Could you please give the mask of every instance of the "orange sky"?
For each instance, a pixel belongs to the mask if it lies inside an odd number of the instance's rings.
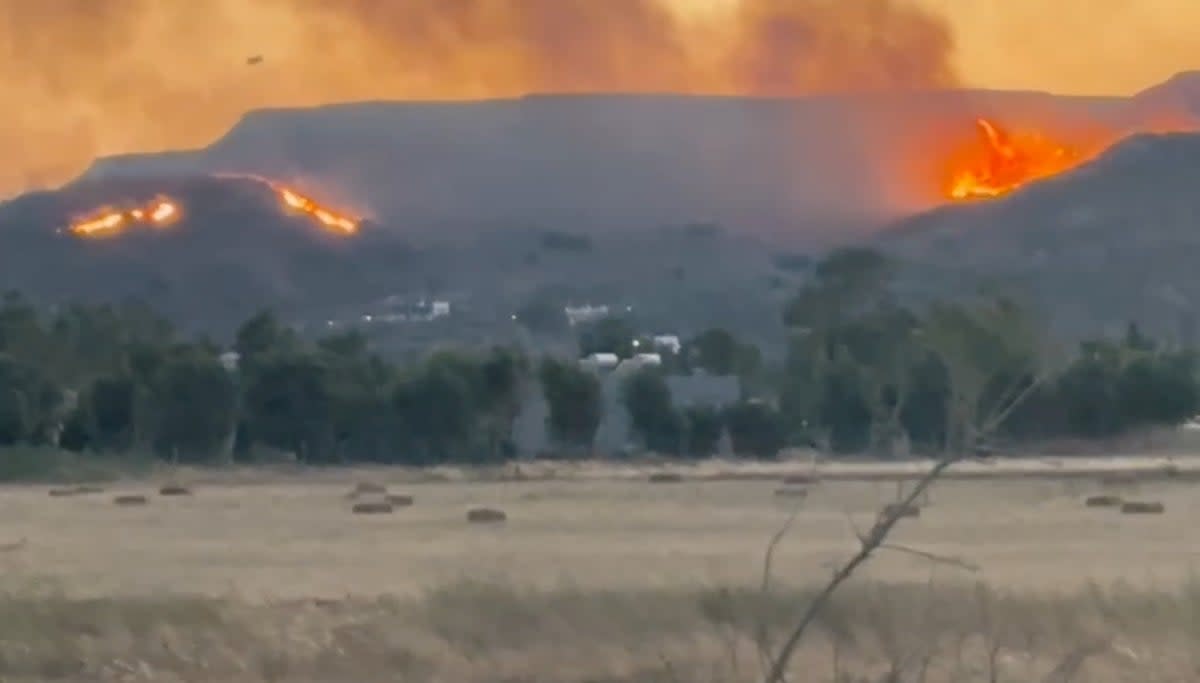
[[[789,94],[832,89],[929,87],[959,84],[1076,93],[1127,93],[1151,85],[1182,69],[1200,68],[1200,3],[1195,0],[453,0],[0,0],[0,90],[7,105],[0,129],[0,195],[69,180],[98,155],[203,145],[221,134],[247,109],[269,106],[301,106],[353,99],[458,98],[509,96],[537,90],[620,90]],[[244,60],[257,53],[266,59],[250,68]]]
[[[919,4],[946,18],[956,38],[956,63],[965,82],[997,89],[1031,89],[1074,94],[1129,94],[1162,81],[1179,71],[1200,69],[1200,3],[1196,0],[918,0]]]
[[[955,64],[966,84],[999,89],[1032,89],[1068,94],[1120,94],[1134,92],[1159,82],[1182,70],[1200,70],[1200,3],[1196,0],[912,0],[915,4],[944,19],[955,37]],[[670,0],[682,11],[711,16],[718,15],[741,0]]]

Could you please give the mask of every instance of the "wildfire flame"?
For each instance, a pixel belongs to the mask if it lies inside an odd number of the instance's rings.
[[[1038,179],[1049,177],[1070,169],[1086,161],[1090,156],[1075,147],[1052,140],[1040,134],[1031,132],[1011,133],[996,123],[984,118],[976,120],[978,142],[952,161],[945,190],[948,199],[967,200],[1001,196]]]
[[[272,184],[284,204],[291,209],[308,214],[318,221],[321,225],[334,231],[349,235],[354,234],[358,231],[359,224],[358,220],[335,212],[319,204],[314,200],[291,189]]]
[[[284,210],[305,214],[319,224],[322,228],[334,233],[348,236],[356,234],[360,230],[361,219],[323,204],[293,188],[266,177],[253,174],[239,173],[217,173],[215,177],[246,179],[261,183],[269,187],[276,194]]]
[[[87,217],[74,221],[67,229],[73,234],[84,237],[103,237],[122,233],[128,228],[135,225],[146,225],[152,227],[166,227],[175,222],[181,215],[180,205],[170,198],[159,196],[147,204],[125,209],[107,207],[93,212]]]

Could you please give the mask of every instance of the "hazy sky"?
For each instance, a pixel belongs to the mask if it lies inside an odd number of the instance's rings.
[[[1107,94],[1132,93],[1159,82],[1180,71],[1200,69],[1200,0],[918,0],[921,5],[947,19],[956,41],[955,61],[965,82],[991,88],[1044,90],[1062,93]]]
[[[1200,0],[910,0],[948,23],[955,40],[955,63],[966,84],[1005,89],[1029,89],[1071,94],[1125,94],[1153,85],[1182,70],[1200,70]],[[681,10],[709,16],[718,15],[741,0],[670,0]]]
[[[97,155],[201,146],[219,136],[248,109],[370,99],[506,97],[533,91],[671,91],[786,95],[828,90],[928,88],[962,85],[1075,93],[1129,93],[1154,84],[1181,70],[1200,68],[1200,0],[0,0],[0,91],[7,106],[0,125],[0,196],[27,188],[55,184],[73,177]],[[262,54],[263,63],[248,67],[247,56]]]

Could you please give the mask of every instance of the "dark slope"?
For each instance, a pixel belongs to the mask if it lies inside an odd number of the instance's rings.
[[[320,231],[308,218],[284,214],[269,188],[249,180],[175,177],[157,179],[127,178],[78,184],[60,191],[32,194],[0,205],[0,289],[16,289],[42,301],[141,299],[190,328],[223,332],[259,308],[270,305],[285,311],[314,310],[386,291],[412,252],[391,233],[381,241],[377,227],[368,225],[361,237],[349,240]],[[147,199],[165,193],[184,207],[181,221],[163,230],[135,230],[114,238],[84,239],[61,230],[74,217],[105,204]]]
[[[1018,286],[1043,303],[1060,326],[1085,330],[1112,329],[1133,319],[1164,333],[1178,333],[1200,310],[1200,159],[1200,134],[1137,135],[1120,143],[1093,162],[1064,175],[1034,184],[1003,199],[939,209],[900,222],[880,236],[877,243],[911,261],[975,275],[990,275]]]

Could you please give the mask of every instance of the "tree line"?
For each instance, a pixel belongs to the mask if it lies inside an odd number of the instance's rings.
[[[373,462],[421,465],[448,462],[498,462],[520,456],[513,428],[528,400],[545,400],[551,457],[589,457],[606,408],[602,379],[573,358],[533,357],[515,348],[435,349],[417,363],[397,364],[377,353],[360,332],[348,331],[309,341],[266,311],[243,323],[228,349],[204,338],[188,338],[150,310],[135,304],[60,307],[44,310],[11,293],[0,302],[0,445],[35,444],[95,454],[144,453],[178,462],[251,461],[278,451],[312,464]],[[790,334],[786,357],[770,360],[728,330],[711,329],[686,340],[677,352],[660,349],[662,363],[626,374],[619,391],[636,439],[644,450],[684,457],[707,457],[719,451],[724,439],[738,456],[770,458],[789,445],[815,445],[831,453],[890,453],[994,448],[1002,442],[1062,437],[1101,438],[1151,426],[1177,424],[1200,412],[1200,383],[1195,350],[1162,347],[1132,325],[1122,338],[1087,341],[1068,353],[1057,353],[1029,311],[1004,298],[983,295],[914,305],[895,293],[893,263],[870,249],[843,249],[824,258],[782,312]],[[655,347],[629,320],[611,317],[580,329],[579,356],[607,352],[628,359]],[[738,377],[743,393],[729,405],[678,405],[667,377],[699,373]]]

